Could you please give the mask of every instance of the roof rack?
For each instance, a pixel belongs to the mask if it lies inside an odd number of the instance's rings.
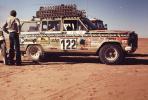
[[[86,13],[85,10],[78,10],[76,5],[74,4],[67,5],[61,4],[62,5],[52,6],[47,6],[45,7],[41,6],[40,8],[36,13],[36,17],[39,18],[43,19],[56,18],[71,17],[86,17]]]

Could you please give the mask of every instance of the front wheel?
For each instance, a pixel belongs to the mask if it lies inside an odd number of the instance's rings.
[[[27,49],[27,51],[26,52],[30,59],[32,59],[34,61],[40,61],[42,56],[43,56],[43,52],[41,46],[37,45],[30,45]]]
[[[104,45],[103,48],[102,46],[99,53],[99,57],[101,62],[107,64],[119,64],[123,61],[124,57],[124,55],[122,49],[119,45],[107,44],[108,45]]]

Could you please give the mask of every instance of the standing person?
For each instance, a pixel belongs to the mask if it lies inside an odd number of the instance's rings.
[[[9,35],[10,46],[9,51],[9,62],[7,62],[11,65],[12,65],[16,64],[17,66],[21,65],[21,59],[20,44],[19,40],[20,26],[20,22],[18,18],[16,18],[17,12],[14,10],[13,9],[10,13],[10,15],[7,20],[3,28],[5,31],[7,28]],[[16,53],[16,62],[14,62],[14,57]]]

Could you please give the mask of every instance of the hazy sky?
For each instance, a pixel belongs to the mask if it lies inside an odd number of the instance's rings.
[[[7,17],[9,14],[10,10],[15,9],[18,13],[18,17],[21,19],[31,19],[33,15],[34,17],[37,9],[38,10],[40,6],[45,5],[49,5],[68,4],[75,4],[77,5],[79,9],[86,10],[87,14],[89,18],[98,18],[104,20],[104,23],[108,24],[108,28],[111,29],[129,30],[133,30],[137,32],[138,33],[140,37],[148,37],[148,0],[0,0],[0,25],[2,25],[5,21]]]

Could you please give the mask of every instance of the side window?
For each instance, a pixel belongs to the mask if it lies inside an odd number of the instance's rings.
[[[48,28],[47,21],[43,21],[42,24],[42,31],[47,31]]]
[[[60,31],[60,21],[48,21],[48,31]]]
[[[23,23],[21,28],[21,32],[34,32],[39,31],[39,25],[35,22],[27,22]]]
[[[63,27],[64,31],[71,31],[84,30],[85,29],[83,25],[78,21],[80,20],[64,20],[64,29]]]

